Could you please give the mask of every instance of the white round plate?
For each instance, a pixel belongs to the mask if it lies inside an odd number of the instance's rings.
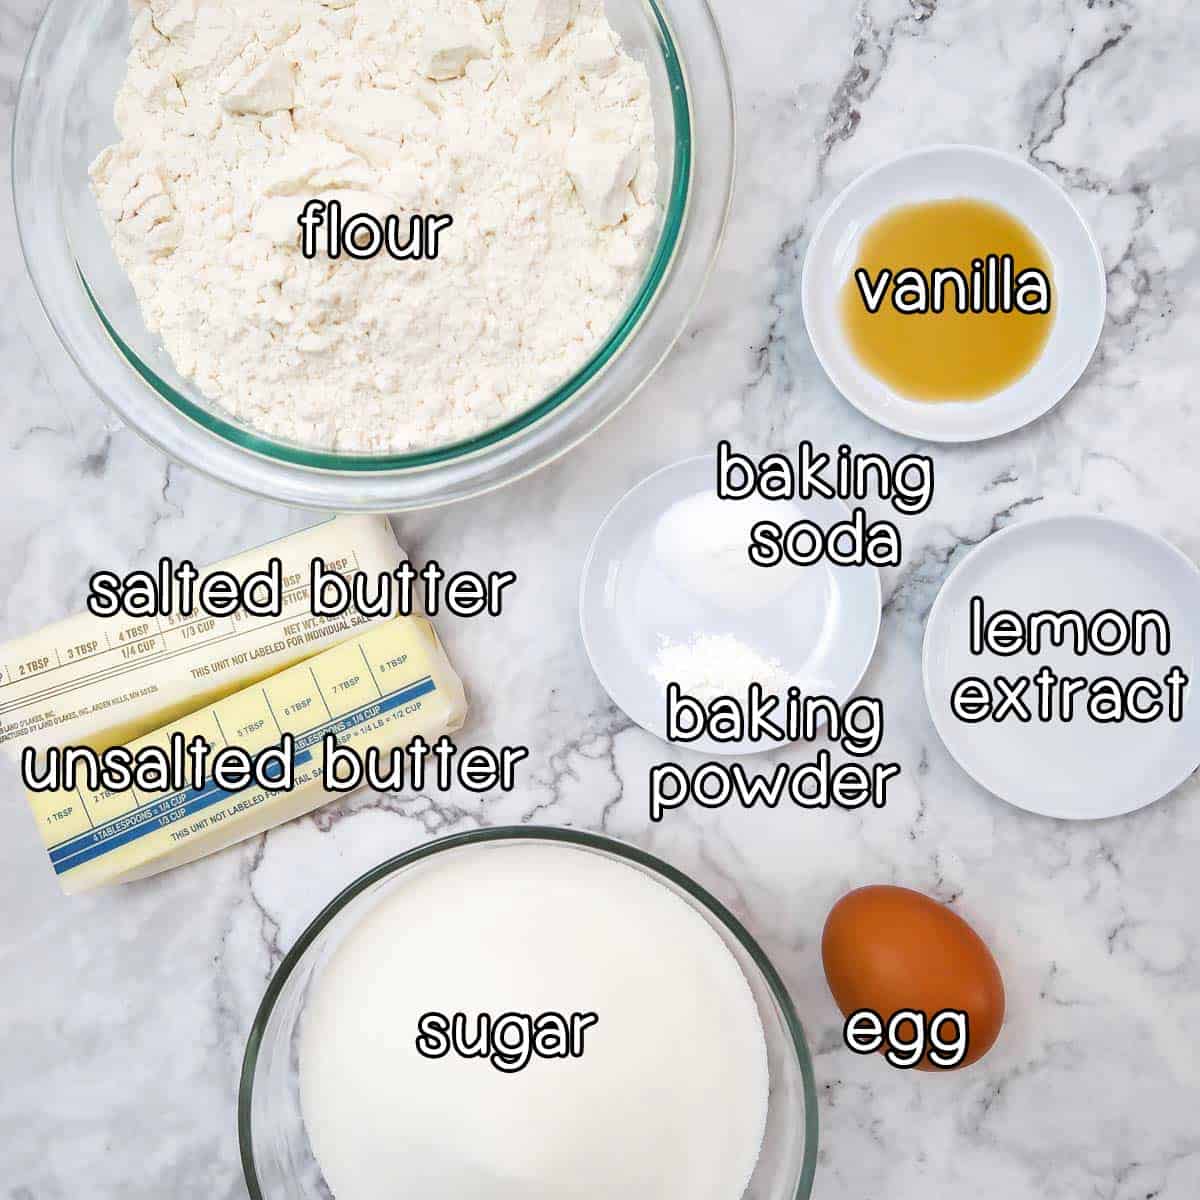
[[[818,224],[810,243],[803,272],[802,295],[806,324],[815,353],[833,384],[862,413],[884,426],[915,438],[947,443],[987,439],[1016,430],[1048,412],[1071,390],[1086,368],[1099,341],[1106,310],[1107,286],[1102,256],[1086,223],[1065,193],[1046,176],[1022,160],[980,146],[934,146],[909,153],[864,174],[841,193]],[[838,308],[839,296],[854,267],[861,237],[880,217],[899,205],[962,197],[984,199],[1005,209],[1034,233],[1052,259],[1057,304],[1055,322],[1043,353],[1031,370],[1013,385],[983,400],[935,403],[911,400],[898,394],[859,363],[844,334]]]
[[[669,560],[673,539],[656,538],[661,519],[679,503],[715,492],[716,459],[710,455],[679,462],[652,475],[628,492],[603,521],[586,559],[581,580],[580,613],[582,637],[594,671],[613,701],[641,727],[665,740],[666,720],[665,686],[654,677],[654,665],[663,641],[686,644],[695,637],[730,635],[779,665],[805,693],[829,696],[841,703],[851,698],[873,657],[881,618],[881,586],[877,569],[830,566],[754,568],[763,578],[762,592],[748,605],[732,609],[684,586]],[[825,529],[851,515],[843,503],[829,500],[764,502],[746,501],[746,542],[761,505],[770,503],[771,515],[784,529],[797,520],[809,518]],[[703,738],[680,745],[712,755],[750,754],[779,748],[774,742],[718,742]],[[732,510],[743,502],[723,501]]]
[[[1100,516],[1074,515],[1045,518],[1013,526],[989,538],[956,568],[937,597],[927,622],[923,658],[925,693],[937,732],[954,758],[979,783],[1012,805],[1040,815],[1079,820],[1113,817],[1145,807],[1177,788],[1200,764],[1200,702],[1189,685],[1182,721],[1096,723],[1085,712],[1069,722],[1023,723],[1013,718],[968,725],[951,714],[950,699],[955,684],[966,676],[1017,678],[1035,674],[1044,663],[1060,676],[1111,677],[1125,683],[1141,675],[1159,680],[1176,664],[1192,679],[1200,644],[1200,573],[1189,559],[1163,539],[1128,524]],[[989,614],[1005,608],[1024,616],[1037,612],[1075,610],[1090,618],[1110,608],[1127,615],[1156,609],[1168,618],[1172,643],[1168,655],[1125,653],[1109,657],[1093,652],[1080,657],[1064,648],[1050,647],[1038,655],[971,655],[969,645],[970,603],[978,595]]]

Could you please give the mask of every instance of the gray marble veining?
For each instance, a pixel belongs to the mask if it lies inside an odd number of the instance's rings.
[[[473,694],[472,742],[532,746],[518,792],[481,803],[465,795],[356,797],[236,849],[142,885],[67,901],[59,896],[14,778],[5,775],[0,834],[0,1195],[10,1200],[219,1200],[243,1196],[234,1120],[237,1070],[247,1029],[271,969],[325,900],[371,863],[437,834],[509,822],[569,824],[626,837],[690,871],[735,907],[779,962],[810,1034],[821,1097],[820,1200],[911,1200],[967,1194],[979,1200],[1190,1200],[1200,1193],[1200,786],[1194,780],[1164,802],[1126,819],[1079,826],[1025,816],[983,793],[947,757],[920,700],[920,637],[936,589],[965,552],[994,530],[1038,512],[1102,511],[1144,522],[1200,560],[1195,454],[1200,445],[1195,323],[1200,320],[1200,74],[1200,9],[1188,0],[798,0],[718,1],[739,93],[740,177],[731,230],[714,282],[677,351],[634,405],[565,461],[488,498],[397,522],[412,555],[479,570],[517,569],[522,581],[499,622],[442,622],[443,635]],[[785,449],[801,438],[899,454],[912,444],[861,418],[825,381],[803,331],[798,282],[808,235],[823,208],[855,174],[899,150],[941,141],[975,141],[1025,155],[1064,186],[1094,225],[1109,270],[1110,304],[1101,349],[1081,384],[1056,411],[1029,429],[988,444],[937,449],[938,491],[932,510],[905,525],[906,563],[886,576],[884,634],[864,689],[888,702],[887,754],[905,766],[887,809],[863,814],[731,813],[647,822],[644,778],[665,750],[612,707],[589,670],[576,629],[577,572],[596,524],[624,490],[653,469],[731,436],[745,450]],[[305,515],[236,494],[167,461],[112,419],[59,348],[32,298],[7,198],[0,207],[0,348],[7,371],[0,445],[0,636],[14,636],[78,609],[92,569],[146,565],[165,553],[208,561],[307,523]],[[898,1072],[846,1053],[818,963],[819,928],[831,903],[852,885],[899,881],[954,903],[994,945],[1009,984],[1010,1018],[999,1046],[979,1068],[946,1079]],[[0,0],[0,104],[5,142],[21,62],[42,0]]]

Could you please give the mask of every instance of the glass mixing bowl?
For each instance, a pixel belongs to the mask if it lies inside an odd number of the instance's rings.
[[[399,883],[405,872],[433,857],[452,854],[466,847],[529,841],[572,846],[631,865],[671,890],[707,921],[738,961],[753,992],[766,1035],[771,1081],[766,1135],[761,1156],[743,1200],[807,1200],[811,1193],[817,1158],[818,1118],[812,1066],[803,1031],[785,986],[762,949],[726,908],[687,876],[642,851],[607,838],[580,832],[519,827],[458,835],[424,845],[378,866],[349,887],[322,911],[289,952],[270,983],[251,1030],[242,1069],[238,1114],[240,1146],[245,1178],[252,1200],[329,1200],[330,1193],[310,1149],[302,1117],[298,1083],[298,1038],[310,984],[349,932]]]
[[[176,373],[156,336],[147,331],[128,280],[115,258],[89,186],[88,167],[100,150],[117,139],[112,105],[125,69],[131,20],[128,0],[51,0],[30,50],[19,92],[13,138],[13,185],[20,237],[30,275],[53,327],[86,378],[125,422],[170,456],[233,486],[295,506],[340,511],[397,511],[453,501],[484,492],[530,472],[581,442],[635,394],[680,336],[711,269],[725,226],[732,190],[734,158],[733,99],[723,44],[706,0],[608,0],[609,17],[629,48],[649,69],[659,152],[662,225],[645,277],[628,310],[581,371],[522,415],[473,439],[416,453],[388,455],[331,452],[269,438],[231,416]]]

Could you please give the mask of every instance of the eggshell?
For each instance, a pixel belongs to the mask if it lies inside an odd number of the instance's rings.
[[[969,1049],[958,1070],[979,1060],[992,1048],[1000,1032],[1005,1014],[1005,991],[1000,971],[986,944],[964,920],[946,906],[918,892],[894,886],[869,886],[850,893],[841,899],[830,913],[823,932],[822,955],[827,979],[834,998],[845,1017],[869,1008],[886,1022],[899,1010],[916,1010],[931,1019],[946,1010],[968,1013]],[[939,1069],[925,1058],[918,1066],[925,1071]]]

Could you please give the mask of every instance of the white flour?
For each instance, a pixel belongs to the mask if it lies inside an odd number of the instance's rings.
[[[597,0],[132,0],[135,17],[128,73],[115,107],[122,141],[101,154],[92,168],[94,188],[120,261],[130,276],[149,328],[160,335],[179,372],[244,422],[278,437],[329,448],[399,452],[471,436],[530,407],[583,365],[622,314],[638,285],[659,222],[648,71],[623,52]],[[303,258],[295,218],[312,198],[339,199],[347,215],[435,214],[454,217],[434,262]]]

